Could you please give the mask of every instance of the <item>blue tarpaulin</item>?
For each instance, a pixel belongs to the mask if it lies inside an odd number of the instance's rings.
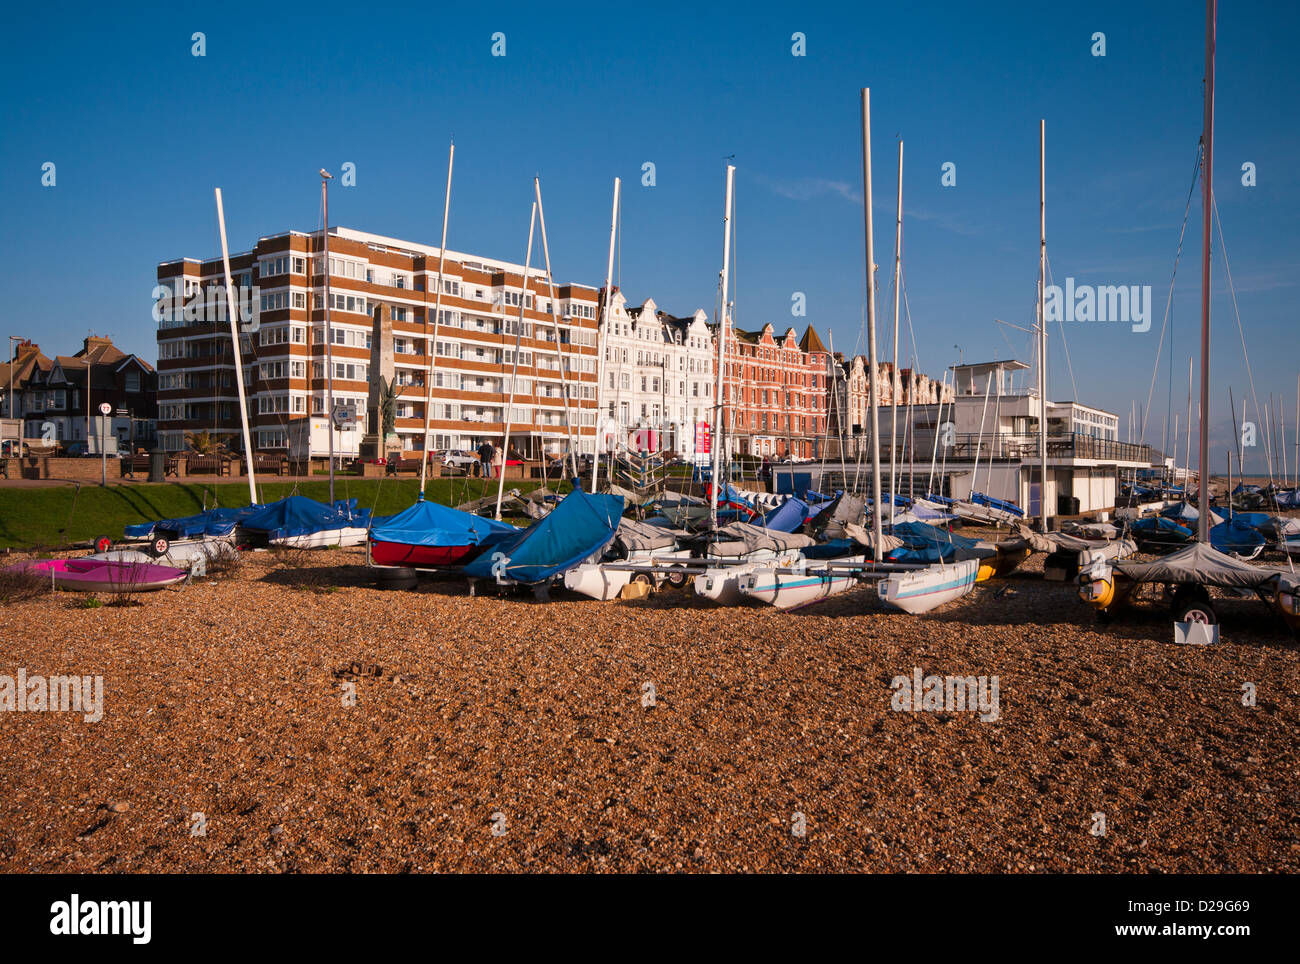
[[[1212,546],[1222,552],[1252,557],[1258,553],[1267,540],[1258,530],[1238,516],[1212,527],[1209,531],[1210,542]]]
[[[265,532],[267,539],[275,539],[308,535],[324,531],[349,527],[365,527],[369,521],[370,509],[355,509],[355,500],[340,500],[330,506],[302,496],[290,496],[265,507],[243,520],[241,528],[257,532]]]
[[[761,525],[765,528],[788,533],[792,533],[801,528],[810,515],[809,506],[799,498],[791,497],[764,516]]]
[[[1012,502],[996,499],[975,491],[971,496],[970,502],[1003,511],[1021,517],[1025,515],[1024,510]]]
[[[602,550],[614,538],[624,507],[623,497],[574,491],[564,498],[554,510],[515,536],[504,540],[491,551],[479,556],[465,568],[465,574],[472,578],[490,578],[499,574],[507,580],[524,584],[540,583],[574,566]]]
[[[518,532],[517,527],[421,499],[407,509],[394,515],[376,519],[371,529],[372,541],[399,543],[403,545],[446,546],[480,545],[498,535]]]
[[[228,534],[243,520],[261,510],[263,506],[247,506],[238,508],[214,508],[191,516],[162,520],[123,527],[125,536],[130,539],[150,538],[156,535],[172,539],[197,538],[205,536],[223,536]]]
[[[909,522],[886,527],[888,533],[904,542],[903,546],[889,551],[884,558],[892,562],[909,562],[932,563],[970,557],[977,545],[977,541],[922,522]]]

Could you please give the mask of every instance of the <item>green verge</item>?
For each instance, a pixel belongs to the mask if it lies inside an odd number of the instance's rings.
[[[0,549],[55,548],[107,536],[115,540],[122,538],[124,526],[158,519],[188,516],[216,505],[237,507],[249,504],[247,483],[195,483],[183,482],[156,484],[64,485],[33,488],[0,487]],[[412,505],[420,488],[418,479],[362,479],[339,476],[335,484],[335,498],[357,498],[359,508],[370,508],[376,516],[396,513]],[[425,498],[451,506],[496,493],[496,483],[492,480],[458,478],[429,480]],[[269,503],[294,493],[322,501],[328,500],[329,481],[292,482],[269,479],[258,484],[262,503]],[[525,492],[540,486],[538,481],[506,480],[506,488]],[[551,489],[564,493],[570,486],[551,482]]]

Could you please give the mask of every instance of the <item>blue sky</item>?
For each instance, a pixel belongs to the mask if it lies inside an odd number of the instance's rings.
[[[595,285],[603,281],[612,177],[624,178],[620,280],[627,294],[681,314],[713,306],[720,259],[724,157],[735,154],[737,324],[814,325],[842,351],[865,350],[858,88],[872,87],[876,250],[883,280],[892,264],[896,137],[904,138],[904,276],[921,369],[936,375],[958,358],[1027,357],[1026,335],[994,323],[1031,324],[1037,261],[1037,120],[1047,118],[1049,257],[1058,282],[1152,285],[1155,320],[1144,335],[1123,324],[1067,324],[1073,390],[1058,329],[1052,329],[1051,391],[1127,415],[1133,398],[1145,404],[1201,124],[1204,20],[1199,3],[1127,3],[894,4],[822,10],[785,4],[495,5],[489,10],[314,5],[310,8],[59,7],[14,11],[0,41],[4,146],[0,153],[0,296],[6,333],[34,335],[48,353],[73,351],[91,328],[152,359],[154,348],[149,296],[157,261],[219,253],[211,188],[223,187],[232,247],[242,251],[262,235],[320,225],[317,169],[357,164],[357,186],[331,191],[331,221],[366,231],[437,243],[448,136],[458,144],[449,247],[519,261],[523,256],[533,174],[541,175],[556,276]],[[1295,429],[1300,206],[1300,84],[1291,47],[1300,25],[1295,5],[1225,2],[1220,10],[1215,185],[1257,392],[1286,398],[1288,436]],[[1251,392],[1216,247],[1212,376],[1212,453],[1219,468],[1230,437],[1227,397]],[[1174,358],[1173,412],[1185,411],[1187,358],[1198,352],[1200,197],[1194,198],[1172,310]],[[1167,350],[1155,386],[1147,438],[1159,445],[1169,392]],[[807,295],[807,317],[791,317],[792,293]],[[1256,164],[1258,185],[1241,186],[1242,163]],[[206,57],[191,56],[193,32],[206,33]],[[1106,33],[1106,57],[1091,56],[1093,32]],[[56,187],[41,186],[43,162],[56,163]],[[506,57],[491,56],[492,33],[506,34]],[[940,185],[943,163],[956,164],[957,186]],[[806,57],[791,56],[794,32],[806,34]],[[656,186],[641,186],[643,162],[655,163]],[[1263,470],[1262,448],[1247,454],[1247,469]],[[889,316],[888,286],[879,292],[882,321]]]

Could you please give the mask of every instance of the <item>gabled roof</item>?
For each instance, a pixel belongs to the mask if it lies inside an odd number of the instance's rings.
[[[0,389],[7,390],[10,383],[10,376],[12,368],[12,383],[16,389],[24,387],[36,371],[48,372],[52,368],[53,362],[41,353],[38,345],[27,343],[19,345],[14,360],[0,363]]]
[[[825,353],[827,352],[818,335],[811,324],[807,328],[799,344],[800,349],[806,353],[812,353],[816,352]]]

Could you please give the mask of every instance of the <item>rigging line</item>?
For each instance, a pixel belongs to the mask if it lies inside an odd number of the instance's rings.
[[[1145,440],[1147,419],[1149,414],[1160,357],[1163,350],[1164,339],[1172,308],[1172,300],[1175,282],[1190,211],[1190,206],[1199,176],[1203,146],[1202,142],[1198,140],[1192,179],[1186,204],[1183,222],[1180,232],[1162,326],[1151,377],[1145,411],[1142,418],[1140,437],[1134,441],[1141,443]]]
[[[1069,373],[1073,392],[1072,398],[1079,400],[1080,396],[1078,391],[1067,341],[1064,317],[1057,321],[1060,328],[1063,348],[1067,363],[1067,369]],[[1045,257],[1049,280],[1054,286],[1054,278],[1051,270],[1050,259]]]
[[[1240,338],[1253,401],[1259,419],[1259,406],[1242,324],[1234,285],[1231,274],[1229,262],[1215,195],[1212,190],[1210,198],[1212,212],[1218,231],[1219,241],[1224,263],[1224,270],[1230,294]],[[1272,455],[1266,448],[1267,468],[1271,487],[1273,487],[1273,464]]]

